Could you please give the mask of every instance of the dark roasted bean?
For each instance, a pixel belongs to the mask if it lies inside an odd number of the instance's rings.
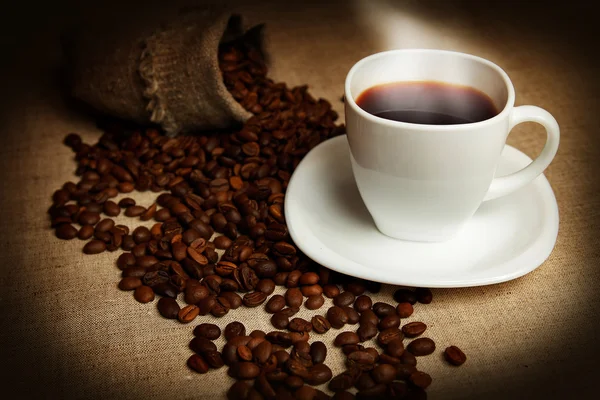
[[[435,345],[434,341],[428,338],[417,338],[410,342],[407,347],[408,351],[415,356],[423,356],[431,354],[435,351]]]
[[[450,346],[445,349],[444,354],[445,359],[451,364],[456,366],[460,366],[466,362],[466,356],[463,351],[456,346]]]

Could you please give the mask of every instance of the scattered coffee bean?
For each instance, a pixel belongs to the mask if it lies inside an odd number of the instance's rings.
[[[143,303],[147,303],[153,301],[155,297],[155,294],[153,290],[148,286],[142,285],[138,287],[137,287],[134,292],[134,297],[138,302]]]
[[[106,250],[106,243],[102,241],[94,239],[94,240],[89,241],[83,248],[83,252],[86,254],[97,254],[102,252]]]
[[[430,304],[432,301],[433,296],[431,290],[427,288],[417,288],[415,291],[415,295],[418,302],[424,304]]]
[[[414,385],[423,389],[427,388],[432,382],[432,379],[430,375],[424,372],[420,371],[414,371],[410,376],[410,380]]]
[[[331,324],[330,323],[325,317],[318,315],[312,317],[311,322],[314,331],[318,333],[322,334],[326,332],[331,328]]]
[[[246,332],[246,331],[245,327],[241,322],[235,321],[230,323],[225,327],[224,334],[225,338],[229,341],[231,339],[236,336],[244,336]]]
[[[57,238],[65,240],[69,240],[73,239],[77,237],[78,233],[77,229],[70,224],[69,223],[65,223],[58,226],[55,233]]]
[[[415,292],[411,290],[407,289],[399,289],[394,292],[393,296],[395,301],[399,303],[403,303],[405,302],[409,303],[413,305],[417,302],[417,298]]]
[[[450,346],[445,349],[444,354],[445,359],[451,364],[456,366],[460,366],[466,362],[466,356],[463,351],[456,346]]]
[[[334,284],[327,284],[323,286],[323,294],[328,298],[334,298],[340,294],[340,290],[338,286]]]
[[[434,341],[428,338],[417,338],[410,342],[407,347],[408,351],[415,356],[423,356],[431,354],[435,351],[435,345]]]
[[[337,306],[332,306],[334,307],[329,308],[327,312],[327,318],[332,327],[338,329],[342,328],[348,321],[348,317],[345,311],[341,307]]]
[[[302,305],[303,297],[302,292],[297,288],[289,288],[286,292],[284,298],[285,296],[286,304],[290,307],[299,307]]]
[[[360,340],[358,335],[354,332],[342,332],[335,338],[334,343],[335,346],[340,347],[350,344],[358,344]]]
[[[198,307],[194,305],[188,305],[184,307],[178,312],[178,320],[183,323],[189,323],[195,319],[199,314],[199,307]]]
[[[355,310],[361,313],[372,308],[372,302],[371,298],[365,295],[361,295],[356,298],[354,305]]]
[[[406,318],[410,317],[413,313],[414,311],[413,307],[410,303],[406,302],[401,302],[403,303],[399,303],[396,309],[397,314],[402,318]]]
[[[419,336],[424,333],[427,328],[427,325],[421,322],[414,321],[416,322],[411,322],[407,324],[402,327],[402,331],[406,337],[413,338]]]
[[[306,308],[310,310],[314,310],[318,309],[324,304],[324,300],[323,296],[319,294],[320,295],[314,295],[307,298],[304,304]]]
[[[355,297],[356,296],[352,293],[347,291],[345,291],[336,296],[333,300],[333,304],[340,307],[346,306],[350,306],[354,303]]]
[[[187,362],[188,367],[193,370],[199,373],[203,374],[208,372],[209,368],[209,367],[205,360],[198,354],[192,354],[194,355],[190,356]]]

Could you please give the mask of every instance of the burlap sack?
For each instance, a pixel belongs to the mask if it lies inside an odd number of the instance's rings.
[[[136,21],[118,26],[106,26],[101,29],[88,29],[67,43],[66,50],[72,95],[100,112],[141,123],[157,123],[171,136],[182,132],[225,128],[244,121],[251,116],[228,92],[223,82],[218,63],[218,47],[220,43],[242,37],[244,33],[240,17],[215,8],[184,10],[161,27],[154,21]],[[255,41],[258,33],[262,30],[262,26],[250,31]]]

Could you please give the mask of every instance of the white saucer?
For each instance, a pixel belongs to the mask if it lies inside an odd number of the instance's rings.
[[[302,252],[320,264],[345,274],[383,283],[421,287],[460,287],[493,284],[514,279],[534,270],[546,260],[555,245],[558,231],[558,209],[555,197],[547,179],[542,174],[527,186],[512,194],[499,199],[483,203],[474,216],[453,239],[440,243],[424,243],[396,240],[384,235],[377,230],[358,192],[351,169],[347,136],[341,136],[325,141],[313,149],[300,163],[291,178],[285,198],[285,214],[291,237]],[[496,175],[501,176],[519,170],[531,162],[530,158],[518,150],[506,145]]]

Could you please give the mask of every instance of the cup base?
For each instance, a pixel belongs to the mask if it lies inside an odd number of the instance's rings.
[[[414,242],[426,242],[431,243],[448,241],[457,235],[457,231],[438,233],[431,233],[427,232],[423,233],[408,232],[392,227],[386,226],[374,220],[374,224],[381,233],[393,239],[398,240]]]

